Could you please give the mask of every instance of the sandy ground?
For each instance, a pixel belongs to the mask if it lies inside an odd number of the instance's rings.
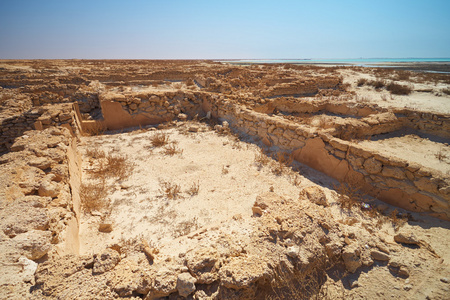
[[[359,144],[363,146],[376,150],[384,154],[397,157],[411,162],[415,162],[426,167],[441,171],[445,174],[450,175],[450,148],[448,143],[441,143],[442,139],[437,139],[429,138],[425,135],[420,136],[416,134],[402,134],[398,133],[385,134],[374,137],[370,140],[359,141]]]
[[[85,214],[81,220],[80,237],[82,254],[91,254],[100,251],[109,245],[135,238],[143,237],[160,250],[162,254],[175,256],[205,241],[189,238],[193,233],[208,230],[212,235],[219,226],[221,232],[232,236],[239,232],[252,230],[252,207],[257,195],[269,191],[273,187],[275,192],[287,198],[297,199],[300,190],[304,187],[317,184],[323,188],[330,202],[330,211],[337,222],[345,222],[353,217],[356,221],[352,228],[357,236],[369,233],[375,221],[362,214],[350,214],[342,211],[336,201],[336,194],[333,188],[336,182],[321,173],[301,165],[294,165],[295,171],[288,169],[281,175],[275,175],[268,164],[261,167],[254,161],[259,152],[258,145],[238,140],[232,136],[218,134],[203,124],[197,133],[186,132],[189,124],[178,123],[178,127],[159,130],[145,129],[83,138],[81,149],[83,154],[90,147],[125,155],[134,166],[133,174],[123,182],[112,181],[108,182],[113,188],[108,197],[111,204],[110,214],[107,218],[113,225],[112,233],[100,233],[98,227],[103,213]],[[410,278],[403,278],[393,275],[383,262],[377,262],[371,267],[365,267],[341,281],[329,276],[326,284],[329,297],[356,299],[449,299],[445,296],[449,291],[448,284],[443,282],[450,273],[448,268],[450,240],[446,238],[449,228],[449,223],[413,212],[411,221],[403,225],[404,229],[413,230],[418,239],[425,240],[440,258],[431,260],[426,251],[401,246],[394,242],[395,229],[391,223],[386,223],[375,232],[388,244],[391,258],[409,266]],[[150,137],[161,132],[166,133],[177,148],[184,152],[172,156],[164,154],[164,149],[151,147]],[[178,184],[181,188],[180,198],[170,199],[161,192],[161,180]],[[90,167],[86,155],[83,160],[84,181],[88,180]],[[199,185],[198,195],[189,195],[188,190],[196,181]],[[372,198],[366,198],[372,206],[385,205]],[[392,137],[387,143],[394,143],[388,148],[396,146]],[[387,214],[396,208],[388,206]],[[404,139],[399,143],[408,143]]]
[[[188,133],[184,127],[157,131],[165,133],[182,153],[171,156],[163,154],[164,148],[152,148],[150,138],[156,131],[136,131],[127,133],[106,135],[99,137],[85,137],[83,141],[85,153],[87,145],[115,154],[126,155],[134,167],[133,174],[124,182],[109,182],[114,188],[108,197],[111,203],[111,214],[108,219],[113,220],[114,231],[110,234],[98,233],[98,224],[100,220],[100,214],[82,219],[80,233],[81,253],[91,253],[101,250],[108,244],[135,237],[141,236],[158,245],[166,243],[181,235],[205,226],[221,223],[236,215],[251,215],[251,208],[257,196],[273,187],[276,192],[289,198],[297,198],[301,187],[312,183],[299,175],[276,175],[268,168],[259,168],[254,159],[259,152],[257,145],[239,141],[231,136],[219,135],[211,130],[195,133]],[[180,198],[170,200],[161,190],[161,181],[169,182],[181,186]],[[199,187],[198,195],[189,195],[188,190],[196,183]],[[91,168],[85,156],[83,168],[87,171]],[[85,172],[84,177],[86,181],[89,176]]]
[[[435,84],[412,83],[410,82],[397,81],[397,83],[404,85],[413,85],[414,91],[409,95],[391,95],[388,91],[384,90],[377,91],[372,87],[364,86],[360,87],[356,87],[357,79],[364,78],[371,80],[375,80],[375,77],[369,74],[356,72],[344,69],[339,71],[344,77],[344,83],[349,83],[353,86],[349,90],[356,92],[356,102],[370,103],[379,105],[380,107],[401,109],[405,108],[412,109],[424,112],[447,113],[450,113],[450,95],[447,95],[441,91],[449,86],[443,83]]]

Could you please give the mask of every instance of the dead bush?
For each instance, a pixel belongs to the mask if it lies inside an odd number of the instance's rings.
[[[84,136],[96,136],[101,135],[105,132],[106,128],[100,123],[96,123],[98,122],[92,124],[88,127],[84,128],[82,133],[80,133]]]
[[[94,169],[92,173],[100,177],[107,178],[115,177],[121,180],[128,178],[131,174],[133,169],[133,165],[128,162],[126,156],[122,155],[114,155],[110,153],[103,158],[99,160],[98,164],[98,168]]]
[[[199,185],[199,181],[195,182],[194,182],[191,187],[187,190],[187,193],[191,196],[198,195],[200,186]]]
[[[80,193],[81,205],[84,212],[90,213],[94,211],[100,211],[108,207],[108,203],[106,199],[107,193],[106,185],[104,181],[99,182],[91,183],[82,183],[80,189]]]
[[[258,153],[255,156],[254,162],[258,167],[260,169],[265,166],[266,166],[271,162],[271,158],[266,155],[262,149],[259,149]]]
[[[288,154],[284,152],[277,152],[277,158],[275,162],[273,164],[271,170],[275,175],[279,176],[286,172],[288,167],[290,166],[293,161],[293,156]]]
[[[176,154],[182,154],[183,150],[176,147],[176,145],[172,143],[173,144],[167,145],[164,149],[164,154],[172,156]]]
[[[169,138],[167,134],[163,133],[158,133],[156,134],[155,134],[150,138],[151,144],[154,147],[160,147],[164,146],[169,143]]]
[[[86,150],[86,154],[89,158],[94,159],[101,159],[106,157],[106,153],[102,150],[100,150],[97,148],[90,148]]]
[[[386,86],[386,88],[391,94],[400,95],[408,95],[412,92],[412,88],[410,86],[402,85],[392,82]]]
[[[384,80],[378,79],[373,81],[369,81],[368,80],[367,85],[369,85],[373,87],[377,90],[384,88],[386,86],[386,82]]]
[[[334,188],[338,195],[338,202],[342,209],[350,209],[353,207],[361,206],[359,205],[362,201],[362,196],[360,192],[359,191],[358,187],[352,184],[342,182],[338,184],[340,185],[333,185]]]
[[[160,180],[160,192],[169,199],[176,199],[180,196],[179,194],[181,193],[181,189],[180,185],[170,182],[162,180]]]
[[[365,78],[360,78],[357,82],[357,86],[360,87],[366,84],[367,83],[367,79]]]

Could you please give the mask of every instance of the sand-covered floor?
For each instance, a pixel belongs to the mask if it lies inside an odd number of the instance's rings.
[[[280,175],[274,174],[269,167],[261,167],[255,162],[255,158],[260,152],[258,145],[243,142],[230,135],[219,135],[205,125],[200,127],[201,132],[188,132],[185,125],[175,128],[154,131],[143,130],[92,137],[84,137],[83,142],[83,152],[92,147],[119,155],[126,155],[129,162],[135,166],[132,174],[127,180],[115,182],[110,180],[108,184],[113,187],[107,197],[110,203],[110,214],[104,222],[113,222],[113,231],[109,234],[98,232],[98,224],[104,214],[94,212],[94,217],[87,213],[81,221],[80,237],[81,245],[81,253],[91,253],[100,250],[109,244],[125,239],[141,236],[155,244],[161,245],[179,236],[202,227],[223,222],[237,215],[251,215],[251,208],[258,194],[269,191],[273,187],[276,192],[289,198],[297,198],[301,188],[311,182],[297,173],[290,172]],[[169,142],[182,152],[174,155],[164,154],[164,147],[151,147],[151,136],[165,132],[169,138]],[[164,182],[180,188],[180,194],[174,199],[170,199],[163,190]],[[84,182],[89,181],[88,171],[92,168],[88,159],[84,157]],[[191,195],[191,188],[198,184],[198,194]]]

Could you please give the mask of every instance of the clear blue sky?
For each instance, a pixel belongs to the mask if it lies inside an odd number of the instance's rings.
[[[63,0],[0,0],[0,58],[82,58],[177,59],[200,58],[305,58],[450,57],[450,0],[300,0],[257,1],[233,0],[220,1],[180,0],[139,1]]]

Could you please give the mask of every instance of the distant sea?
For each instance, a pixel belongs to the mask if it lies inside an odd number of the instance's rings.
[[[356,58],[352,59],[248,59],[226,60],[216,60],[219,61],[231,63],[238,63],[243,64],[247,63],[251,64],[256,63],[283,63],[298,64],[313,63],[336,64],[342,63],[345,64],[371,64],[394,63],[402,63],[437,62],[450,62],[450,58]]]
[[[352,65],[366,67],[383,67],[415,71],[442,73],[450,73],[450,58],[359,58],[355,59],[250,59],[228,60],[217,60],[215,61],[238,65],[261,64],[300,64],[333,65]]]

